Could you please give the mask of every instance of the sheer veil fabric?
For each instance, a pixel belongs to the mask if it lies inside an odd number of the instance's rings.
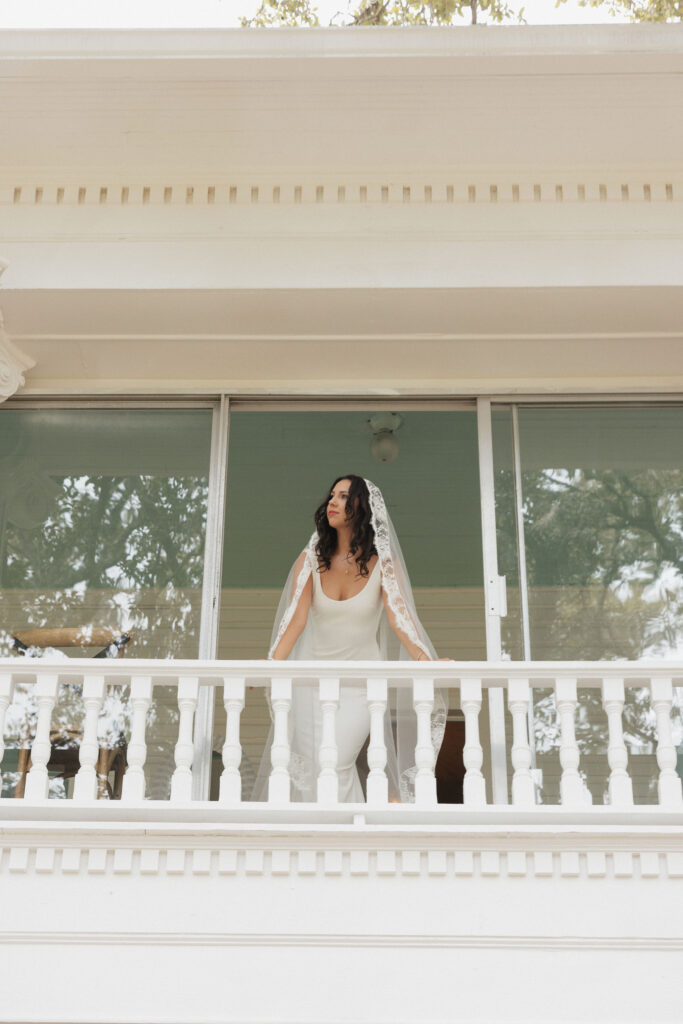
[[[431,660],[436,660],[436,652],[418,616],[408,575],[398,539],[379,488],[366,479],[382,590],[396,627]],[[387,746],[387,769],[391,801],[411,802],[414,798],[415,756],[417,729],[411,687],[404,687],[391,691],[385,719],[385,739]],[[290,767],[294,800],[316,800],[316,757],[310,750],[296,749],[297,733],[311,733],[310,729],[302,728],[301,715],[315,715],[318,701],[317,687],[298,685],[295,690],[290,726],[290,741],[292,748]],[[319,535],[315,532],[290,572],[281,597],[275,619],[269,653],[270,660],[294,615],[309,578],[319,570],[315,551]],[[383,604],[377,638],[379,660],[410,660],[410,656],[391,626]],[[289,661],[312,660],[316,648],[315,617],[309,614],[306,625],[289,656]],[[437,690],[432,717],[432,741],[436,757],[444,735],[447,712],[446,693]],[[272,727],[251,798],[259,800],[266,799],[272,737]],[[363,681],[357,680],[355,686],[361,686]],[[304,697],[300,690],[309,691]]]

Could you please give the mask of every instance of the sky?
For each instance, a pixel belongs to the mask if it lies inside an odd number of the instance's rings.
[[[238,27],[241,16],[250,16],[259,5],[259,0],[3,0],[0,4],[0,28],[40,28],[171,27]],[[587,24],[628,22],[626,17],[614,18],[603,8],[580,7],[577,0],[570,0],[556,9],[554,0],[510,0],[513,8],[524,7],[526,22],[531,25],[550,24]],[[346,0],[319,0],[318,5],[321,24],[326,25],[340,9],[347,10]]]

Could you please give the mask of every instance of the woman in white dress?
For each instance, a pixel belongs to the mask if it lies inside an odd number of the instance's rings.
[[[400,549],[379,488],[361,477],[350,474],[336,479],[315,514],[316,531],[290,573],[276,617],[270,653],[270,659],[368,661],[399,657],[433,661],[437,656],[418,618]],[[316,688],[296,685],[293,696],[290,772],[297,800],[315,800],[321,728],[321,713]],[[340,801],[361,802],[364,798],[355,763],[369,733],[370,722],[364,685],[342,684],[336,723]],[[415,728],[410,693],[402,693],[395,712],[399,728],[393,729],[388,713],[385,730],[389,759],[389,774],[394,776],[396,798],[412,799]],[[432,725],[433,742],[438,751],[445,725],[445,703],[437,696]]]

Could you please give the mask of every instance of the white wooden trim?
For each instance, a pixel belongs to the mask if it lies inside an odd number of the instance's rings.
[[[219,405],[214,408],[212,427],[209,488],[206,528],[199,647],[198,657],[202,659],[215,658],[217,652],[221,594],[223,550],[225,527],[225,505],[230,416],[230,402],[226,396],[221,396]],[[192,791],[193,799],[208,799],[211,777],[211,764],[213,744],[214,691],[205,687],[200,689],[195,721],[194,751],[192,772],[193,780]]]

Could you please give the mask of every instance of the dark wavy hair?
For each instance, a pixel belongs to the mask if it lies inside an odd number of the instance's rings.
[[[371,523],[371,513],[368,489],[364,479],[354,474],[345,474],[336,478],[329,489],[326,497],[315,512],[315,524],[319,539],[316,545],[316,554],[322,567],[329,571],[331,564],[331,559],[337,549],[337,532],[329,523],[327,517],[327,507],[334,488],[340,481],[348,479],[350,483],[349,492],[346,504],[346,514],[353,517],[350,552],[355,558],[359,573],[363,577],[368,577],[368,562],[376,554],[374,530]]]

